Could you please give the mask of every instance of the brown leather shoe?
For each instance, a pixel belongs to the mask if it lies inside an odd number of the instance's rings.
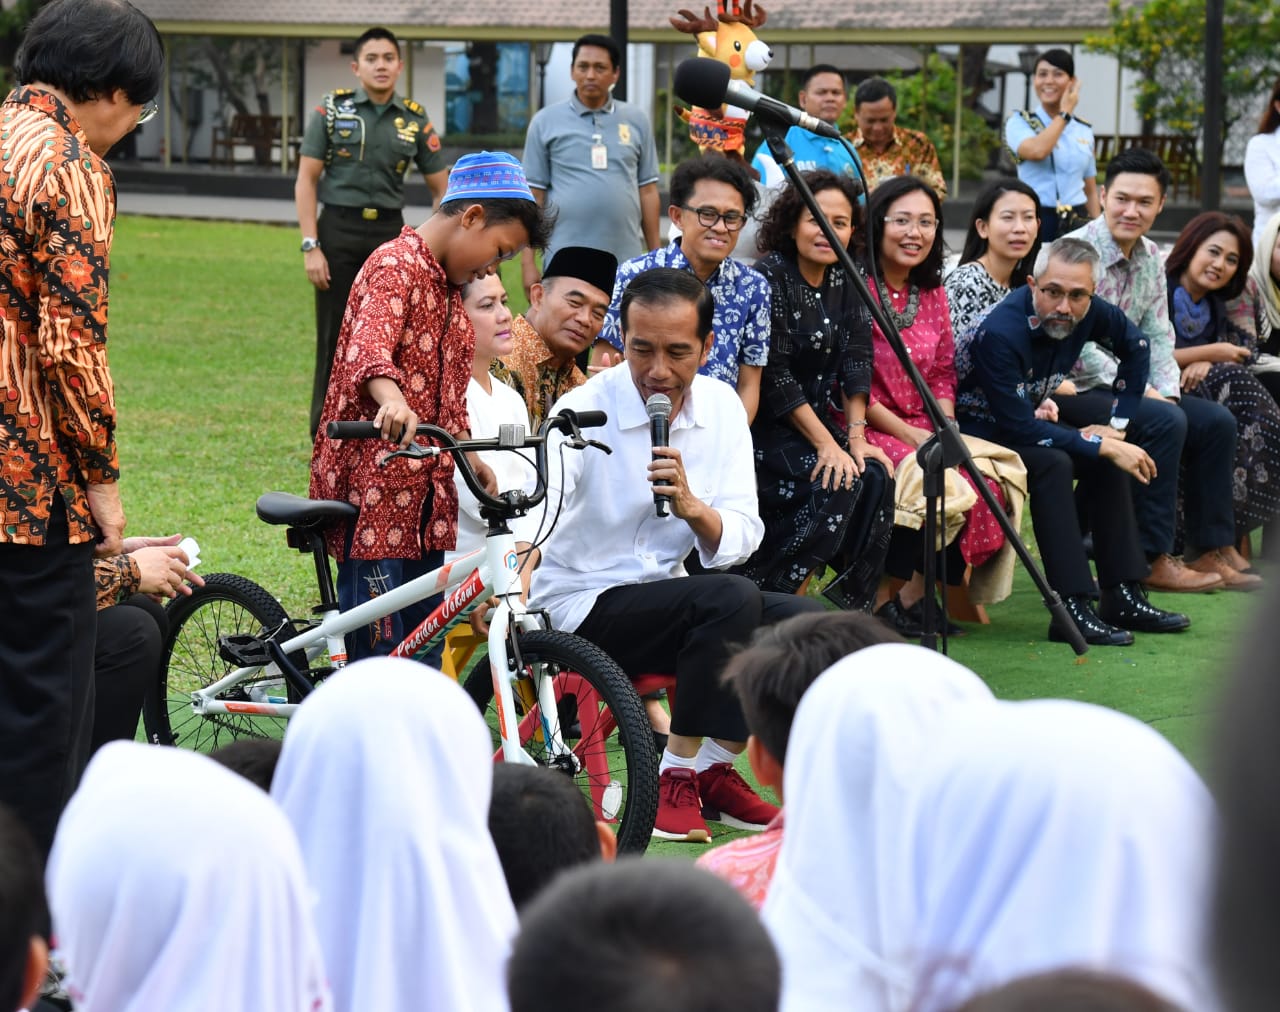
[[[1224,590],[1255,590],[1262,587],[1263,581],[1259,575],[1238,572],[1229,562],[1222,551],[1216,549],[1204,553],[1186,567],[1200,573],[1215,573],[1221,577]]]
[[[1224,580],[1216,570],[1195,571],[1189,567],[1180,559],[1167,554],[1161,554],[1151,562],[1151,571],[1148,577],[1141,582],[1148,588],[1157,591],[1191,593],[1206,592],[1224,588]]]
[[[1223,547],[1219,550],[1227,562],[1238,572],[1252,574],[1256,572],[1250,563],[1234,545],[1229,545]]]

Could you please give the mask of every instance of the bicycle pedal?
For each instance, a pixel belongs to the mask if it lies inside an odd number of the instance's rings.
[[[219,655],[226,663],[241,667],[261,667],[271,663],[271,657],[264,642],[260,637],[249,634],[233,634],[219,637]]]

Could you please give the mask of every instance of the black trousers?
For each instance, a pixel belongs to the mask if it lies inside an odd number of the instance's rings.
[[[57,495],[45,545],[0,544],[0,801],[13,809],[28,827],[42,853],[47,856],[61,811],[75,788],[88,758],[92,715],[96,606],[92,543],[69,545],[66,514]]]
[[[706,736],[732,741],[746,741],[748,729],[735,693],[719,684],[731,648],[747,643],[756,629],[807,611],[823,611],[822,603],[806,597],[760,591],[749,579],[731,574],[707,574],[611,588],[600,595],[590,613],[574,632],[604,649],[632,679],[642,674],[673,673],[678,678],[671,723],[672,733],[691,737]]]
[[[1144,397],[1127,431],[1127,438],[1147,451],[1157,467],[1157,477],[1147,486],[1135,482],[1131,489],[1143,549],[1151,556],[1172,552],[1174,546],[1180,460],[1185,462],[1184,507],[1185,541],[1203,550],[1235,543],[1235,532],[1232,487],[1237,423],[1229,410],[1220,404],[1197,397],[1186,397],[1176,403]],[[1070,397],[1055,398],[1063,422],[1079,427],[1108,423],[1113,397],[1109,390],[1095,389]]]
[[[96,695],[91,741],[91,754],[110,740],[134,740],[147,687],[158,681],[164,639],[167,623],[163,606],[146,595],[136,594],[120,604],[98,611],[94,685]]]
[[[1081,535],[1081,518],[1076,510],[1078,500],[1086,511],[1085,519],[1092,530],[1099,585],[1105,589],[1144,578],[1149,570],[1141,550],[1130,492],[1130,475],[1106,460],[1075,456],[1060,449],[1038,446],[1011,446],[1020,455],[1028,471],[1028,489],[1033,527],[1048,582],[1062,596],[1094,595],[1094,585]],[[1073,494],[1073,479],[1079,479],[1079,496]]]
[[[403,225],[403,215],[382,213],[376,221],[363,219],[360,208],[325,206],[318,219],[317,235],[330,270],[329,289],[315,291],[317,349],[310,416],[310,430],[313,441],[318,428],[342,321],[355,277],[369,256],[377,247],[399,235]]]

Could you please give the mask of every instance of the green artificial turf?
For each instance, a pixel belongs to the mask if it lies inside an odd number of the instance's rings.
[[[294,242],[285,229],[256,225],[123,217],[118,221],[112,257],[109,347],[118,405],[122,487],[130,534],[188,533],[200,541],[203,572],[234,571],[259,583],[281,599],[290,613],[303,613],[315,598],[310,561],[284,545],[284,532],[257,521],[253,507],[258,494],[271,489],[306,494],[310,448],[308,413],[314,352],[313,301]],[[951,656],[978,672],[1001,698],[1051,696],[1084,700],[1118,708],[1158,728],[1197,765],[1203,765],[1205,728],[1223,672],[1257,599],[1242,594],[1156,595],[1155,604],[1188,612],[1193,629],[1177,636],[1140,636],[1134,648],[1096,648],[1078,662],[1066,646],[1046,642],[1047,617],[1026,575],[1018,573],[1012,598],[988,609],[992,622],[951,643]],[[507,264],[503,274],[516,309],[524,307],[517,264]],[[652,852],[690,855],[701,851],[690,845],[654,844]]]

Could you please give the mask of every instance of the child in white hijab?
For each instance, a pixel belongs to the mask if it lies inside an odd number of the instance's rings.
[[[802,697],[792,728],[783,776],[788,818],[782,848],[762,916],[783,962],[783,1012],[808,1012],[819,1009],[854,1009],[865,1012],[905,1007],[890,1001],[893,994],[910,994],[911,979],[896,972],[883,957],[911,919],[897,904],[911,871],[901,840],[899,810],[927,750],[961,706],[995,706],[991,692],[976,674],[945,657],[916,645],[890,644],[869,647],[838,662],[821,675]]]
[[[1212,841],[1217,816],[1201,778],[1160,733],[1131,717],[1105,708],[1072,701],[1032,700],[965,712],[930,748],[907,811],[907,838],[897,858],[911,867],[911,891],[900,898],[917,913],[911,934],[892,939],[894,964],[914,968],[919,988],[911,1007],[921,1012],[953,1008],[975,993],[1025,975],[1069,967],[1124,975],[1184,1009],[1208,1012],[1218,1007],[1208,963],[1207,930]]]
[[[205,756],[183,750],[115,741],[96,753],[60,821],[46,874],[56,943],[66,969],[68,990],[78,1012],[199,1012],[212,1009],[317,1012],[331,1009],[319,945],[312,919],[313,896],[305,881],[298,843],[286,819],[264,792]]]
[[[490,734],[476,706],[457,684],[430,667],[407,660],[380,658],[358,662],[331,677],[306,699],[288,726],[271,791],[296,829],[318,898],[316,915],[337,1011],[426,1009],[453,1012],[505,1012],[504,970],[517,923],[501,866],[487,828],[493,758]]]

